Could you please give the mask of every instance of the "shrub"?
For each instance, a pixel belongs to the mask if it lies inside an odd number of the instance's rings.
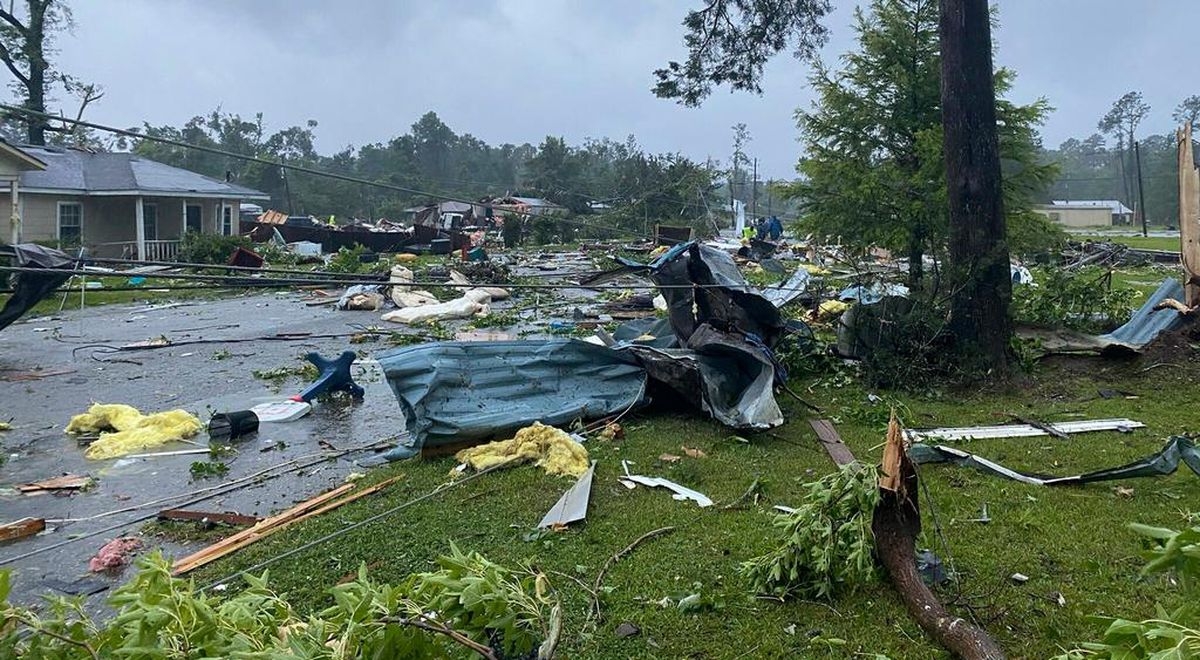
[[[450,555],[439,559],[436,571],[414,574],[396,587],[371,581],[361,568],[356,580],[331,588],[332,605],[316,614],[302,618],[283,596],[269,588],[267,575],[246,577],[249,588],[224,598],[200,592],[193,581],[171,577],[171,564],[158,553],[137,559],[138,575],[115,591],[109,602],[117,614],[104,623],[91,619],[79,600],[51,599],[43,614],[8,603],[9,572],[0,570],[0,658],[69,659],[132,657],[149,659],[219,657],[246,658],[434,658],[457,657],[468,647],[487,650],[495,657],[531,657],[541,644],[547,657],[552,656],[560,625],[560,609],[543,574],[533,570],[511,571],[474,553],[464,554],[452,545]]]
[[[252,243],[248,238],[241,236],[226,236],[214,234],[195,232],[187,232],[181,242],[177,257],[178,262],[222,265],[228,263],[233,253],[239,248],[251,249]]]
[[[1131,289],[1113,288],[1112,271],[1094,267],[1072,272],[1059,268],[1034,269],[1033,273],[1038,286],[1014,285],[1013,300],[1013,315],[1016,320],[1043,326],[1059,327],[1093,333],[1107,331],[1129,320],[1136,292]]]

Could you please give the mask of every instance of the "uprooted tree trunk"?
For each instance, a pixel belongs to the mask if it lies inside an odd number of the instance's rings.
[[[918,479],[912,463],[907,457],[899,424],[893,415],[889,425],[887,442],[885,446],[880,480],[881,500],[874,513],[872,525],[877,556],[911,615],[923,629],[957,657],[971,660],[1004,658],[1005,654],[985,631],[963,619],[950,614],[923,581],[915,565],[915,540],[920,531],[921,524],[918,500]]]

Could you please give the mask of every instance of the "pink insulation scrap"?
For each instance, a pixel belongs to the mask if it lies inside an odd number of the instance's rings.
[[[129,564],[133,553],[142,547],[142,543],[140,539],[133,537],[119,537],[105,544],[89,562],[89,569],[93,572],[101,572],[107,570],[120,568]]]

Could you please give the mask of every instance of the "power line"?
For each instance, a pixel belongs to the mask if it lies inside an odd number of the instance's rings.
[[[136,131],[58,116],[8,104],[0,104],[0,110],[22,114],[40,119],[57,121],[111,133],[140,140],[146,140],[163,144],[210,153],[229,158],[233,158],[311,175],[390,190],[418,196],[422,196],[474,205],[480,202],[455,197],[357,177],[319,170],[299,165],[234,152],[214,147],[189,143],[174,139],[140,133]]]

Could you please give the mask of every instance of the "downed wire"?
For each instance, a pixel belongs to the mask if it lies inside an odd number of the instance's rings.
[[[232,580],[238,577],[258,571],[276,562],[294,555],[338,537],[426,500],[462,484],[469,482],[484,475],[505,467],[507,465],[495,465],[462,478],[439,486],[431,491],[387,510],[346,526],[331,533],[258,563],[201,587],[201,591],[209,589],[215,586]]]
[[[372,277],[368,275],[356,275],[357,279],[263,278],[248,278],[243,276],[194,274],[144,273],[115,272],[111,273],[93,274],[97,277],[133,277],[184,280],[234,282],[248,288],[264,285],[289,285],[304,286],[334,284],[352,285],[356,284],[375,285],[393,284],[385,273]],[[613,290],[624,291],[632,289],[721,289],[731,288],[726,284],[663,284],[593,285],[570,283],[512,283],[497,285],[435,281],[415,281],[400,283],[406,287],[440,287],[470,289],[492,286],[510,289],[551,290]],[[59,269],[0,266],[0,272],[37,273],[54,273]],[[766,285],[758,289],[763,290],[795,291],[802,292],[807,291],[808,287],[787,287],[780,285]]]
[[[277,161],[238,153],[214,147],[205,146],[100,124],[58,116],[19,106],[0,104],[0,108],[7,112],[21,114],[41,119],[62,122],[124,136],[138,140],[144,140],[208,153],[316,176],[415,195],[475,205],[479,202],[405,187],[393,184],[335,173],[287,163],[282,160]],[[618,227],[598,225],[560,219],[555,219],[556,222],[579,225],[595,229],[606,230],[646,238],[646,233]]]
[[[350,453],[370,449],[390,440],[390,438],[357,447],[326,454],[313,460],[274,474],[264,474],[302,459],[294,459],[288,463],[277,465],[236,481],[212,487],[216,491],[177,504],[175,508],[181,508],[196,504],[244,487],[251,481],[261,482],[341,457]],[[68,538],[62,541],[17,555],[0,559],[0,566],[5,565],[105,533],[156,517],[157,511],[122,522]],[[122,513],[162,503],[204,491],[191,492],[120,510],[98,514],[84,520]]]

